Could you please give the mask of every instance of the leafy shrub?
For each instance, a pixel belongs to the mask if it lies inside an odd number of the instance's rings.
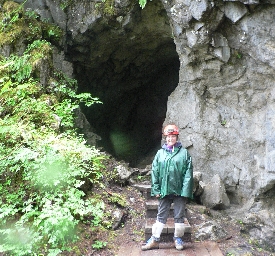
[[[102,200],[88,198],[81,188],[87,182],[91,186],[100,182],[104,168],[105,155],[95,148],[87,146],[85,140],[74,131],[74,111],[81,103],[90,106],[101,101],[87,93],[77,94],[77,85],[76,81],[55,70],[51,70],[48,84],[41,87],[36,71],[39,62],[46,59],[51,61],[52,47],[50,43],[42,38],[28,37],[33,39],[27,46],[23,55],[12,55],[8,58],[0,57],[0,181],[0,252],[5,252],[14,255],[36,255],[41,254],[56,255],[68,248],[68,244],[77,240],[78,236],[78,223],[88,217],[92,226],[100,226],[104,213],[104,204]],[[19,14],[13,13],[12,25],[20,26],[21,8]],[[3,38],[3,34],[11,31],[10,27],[1,26],[0,38]],[[34,13],[29,13],[27,19],[37,19]],[[52,30],[48,36],[54,37]],[[33,25],[38,27],[38,22]]]
[[[32,145],[32,149],[21,147],[9,156],[10,161],[1,164],[1,168],[10,168],[14,174],[19,171],[18,166],[23,170],[21,177],[23,185],[22,187],[18,187],[16,191],[10,191],[5,185],[16,187],[12,175],[6,178],[6,182],[2,186],[2,206],[0,216],[7,223],[14,219],[16,229],[5,226],[1,228],[0,233],[2,233],[5,247],[2,246],[2,250],[11,250],[13,245],[22,251],[26,250],[24,241],[20,244],[13,235],[19,232],[18,227],[21,231],[27,226],[29,226],[27,233],[30,238],[28,250],[27,256],[30,250],[38,250],[37,244],[44,243],[48,244],[48,249],[61,248],[65,249],[67,243],[77,240],[76,227],[80,218],[89,215],[94,216],[94,226],[101,222],[101,214],[104,204],[94,202],[88,199],[83,199],[85,194],[79,188],[83,183],[83,178],[88,176],[92,183],[97,182],[101,175],[102,166],[96,163],[105,157],[93,148],[86,147],[83,140],[82,144],[78,139],[67,136],[57,138],[53,137],[46,138],[42,141],[37,141]],[[16,213],[20,213],[20,218],[16,221]],[[23,192],[23,188],[28,193]],[[39,144],[39,150],[36,149]],[[82,161],[86,161],[85,165]]]

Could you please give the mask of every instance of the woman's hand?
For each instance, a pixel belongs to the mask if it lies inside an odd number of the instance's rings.
[[[156,195],[156,198],[159,198],[160,196],[160,194]]]

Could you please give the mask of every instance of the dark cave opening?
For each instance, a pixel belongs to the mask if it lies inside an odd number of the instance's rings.
[[[70,42],[68,54],[73,61],[75,70],[75,76],[79,84],[79,92],[90,92],[94,97],[98,97],[103,103],[94,105],[89,108],[81,108],[84,114],[95,131],[101,138],[97,145],[118,159],[129,163],[133,167],[150,164],[152,159],[147,162],[143,160],[148,156],[155,154],[156,149],[160,147],[162,126],[166,115],[168,97],[178,84],[179,80],[179,69],[180,65],[167,15],[160,2],[150,2],[144,10],[137,8],[133,10],[131,21],[124,26],[112,22],[110,26],[105,21],[101,20],[95,25],[79,37]]]

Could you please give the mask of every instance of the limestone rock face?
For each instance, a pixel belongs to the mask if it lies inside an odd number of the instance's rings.
[[[204,12],[197,21],[189,22],[189,28],[184,31],[175,40],[181,63],[180,80],[176,90],[169,96],[166,123],[175,122],[179,124],[181,130],[180,139],[188,146],[193,157],[195,170],[203,172],[203,180],[210,180],[216,172],[218,173],[233,196],[240,203],[245,201],[252,196],[256,196],[273,188],[275,181],[275,149],[274,142],[275,136],[274,109],[274,60],[275,54],[274,33],[271,32],[274,25],[275,6],[271,5],[267,7],[259,6],[251,8],[238,2],[226,2],[225,4],[217,3],[210,4],[211,12]],[[171,23],[173,28],[178,27],[178,22],[171,16]],[[166,5],[167,12],[174,8],[170,5]],[[190,10],[191,6],[187,4],[183,7]],[[194,35],[190,36],[190,28]],[[195,27],[199,24],[200,28]]]
[[[267,6],[257,5],[245,5],[239,2],[213,2],[209,6],[211,12],[206,11],[195,21],[189,23],[179,36],[175,37],[175,41],[181,64],[179,84],[168,100],[168,108],[165,123],[176,122],[180,128],[180,139],[189,149],[194,161],[194,169],[203,173],[202,181],[209,180],[218,173],[225,184],[226,191],[232,203],[245,204],[251,198],[259,198],[263,195],[270,194],[274,195],[275,173],[275,118],[275,103],[274,62],[275,56],[274,29],[275,6],[271,4]],[[271,211],[273,207],[261,198],[256,200],[263,200],[260,206]],[[176,32],[179,23],[170,15],[171,25]],[[266,230],[261,232],[266,233],[266,240],[273,244]],[[174,5],[166,5],[168,15]],[[190,6],[186,3],[183,8],[188,8],[191,13]],[[274,223],[274,218],[270,218],[271,222]],[[195,27],[199,22],[200,28]],[[258,235],[254,231],[254,237]]]
[[[262,209],[274,212],[274,203],[269,203],[275,194],[275,42],[275,1],[265,1],[261,3],[257,0],[227,1],[196,0],[149,1],[143,11],[138,5],[137,1],[119,0],[101,2],[86,0],[73,1],[75,5],[61,10],[59,1],[40,0],[27,2],[28,6],[38,11],[40,15],[60,25],[66,32],[65,45],[67,49],[65,54],[74,65],[75,74],[85,85],[81,89],[100,92],[108,107],[104,118],[89,112],[100,124],[100,128],[107,128],[106,121],[116,129],[127,126],[126,133],[137,140],[139,145],[145,145],[149,138],[143,139],[145,133],[152,135],[159,128],[158,120],[165,124],[172,122],[178,124],[180,131],[180,140],[193,157],[194,170],[202,173],[202,180],[206,185],[217,173],[224,184],[226,192],[231,204],[238,204],[245,207],[246,211],[260,211],[256,206],[260,203]],[[262,229],[261,237],[266,236],[266,243],[275,245],[270,236],[270,230]],[[167,107],[158,108],[166,99],[161,93],[168,87],[164,85],[170,85],[166,91],[169,95]],[[157,80],[159,84],[141,96],[140,91],[150,88]],[[172,79],[178,66],[175,58],[179,60],[179,71],[177,79]],[[152,111],[151,117],[147,119],[142,113]],[[139,150],[131,142],[127,149]],[[251,232],[256,238],[260,232]],[[112,138],[111,132],[106,130],[106,134]],[[141,151],[147,152],[149,148],[144,147]],[[274,218],[270,218],[271,223],[275,223]],[[161,140],[156,135],[154,140]]]

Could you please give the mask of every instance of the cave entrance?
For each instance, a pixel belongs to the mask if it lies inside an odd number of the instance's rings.
[[[120,16],[112,20],[101,19],[87,31],[71,42],[68,53],[73,61],[75,69],[75,75],[79,83],[79,92],[90,92],[94,97],[98,97],[104,104],[96,104],[89,108],[82,109],[87,119],[101,139],[97,144],[118,159],[127,161],[133,167],[150,164],[152,160],[148,155],[154,155],[160,146],[162,126],[166,115],[168,97],[178,84],[179,78],[179,59],[172,36],[172,32],[166,12],[161,2],[155,1],[150,1],[143,10],[137,5],[133,10],[128,18]]]

